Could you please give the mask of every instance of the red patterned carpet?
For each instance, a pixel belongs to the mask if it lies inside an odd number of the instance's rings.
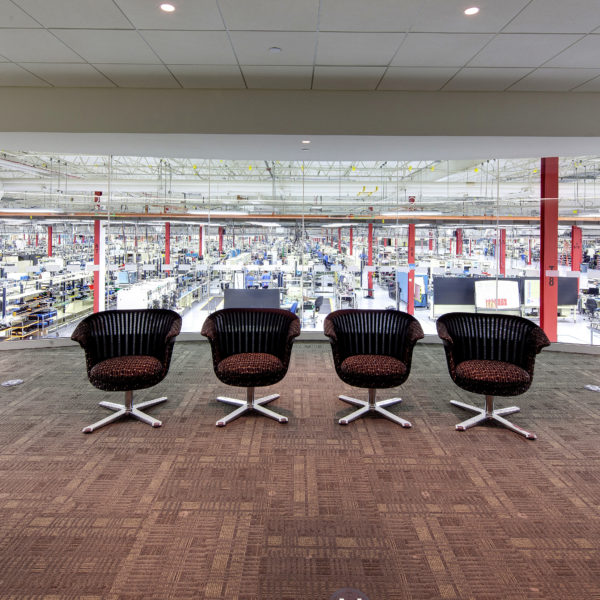
[[[328,344],[296,343],[287,379],[268,390],[282,393],[272,408],[290,417],[287,426],[252,414],[219,429],[213,424],[230,408],[213,400],[219,394],[242,397],[244,390],[226,387],[214,377],[207,343],[177,343],[169,376],[158,387],[138,393],[137,401],[167,394],[169,401],[148,411],[165,422],[158,430],[130,419],[85,436],[80,429],[107,414],[97,402],[120,397],[93,389],[85,377],[83,352],[78,348],[0,352],[0,366],[5,379],[22,377],[24,385],[0,389],[0,596],[1,600],[121,599],[328,600],[338,588],[358,588],[371,600],[496,599],[600,600],[600,394],[583,389],[586,383],[600,384],[599,357],[542,352],[532,389],[515,401],[523,410],[510,418],[539,435],[534,443],[493,425],[458,433],[453,426],[467,415],[449,404],[450,398],[479,403],[480,399],[457,388],[449,379],[441,346],[417,344],[411,377],[402,388],[382,392],[381,398],[399,394],[405,401],[391,409],[414,423],[409,431],[381,418],[364,418],[342,428],[336,420],[354,409],[336,398],[339,393],[365,397],[367,392],[351,388],[336,379]]]

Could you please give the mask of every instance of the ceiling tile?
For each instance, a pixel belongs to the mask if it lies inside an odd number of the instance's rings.
[[[403,32],[408,30],[418,11],[418,2],[414,0],[399,2],[395,0],[379,0],[375,2],[367,2],[363,0],[321,0],[319,31],[336,31],[340,32],[349,31],[378,32]]]
[[[540,91],[557,92],[568,91],[600,75],[600,68],[596,69],[571,69],[549,68],[540,68],[531,73],[509,88],[509,91]]]
[[[166,67],[162,65],[134,64],[95,64],[94,66],[104,74],[119,87],[128,88],[177,88],[181,87],[174,78]]]
[[[81,30],[55,29],[51,31],[90,63],[159,63],[160,61],[136,31],[108,30]]]
[[[565,50],[545,65],[549,67],[596,68],[600,62],[600,34],[592,34],[585,37],[580,41]]]
[[[534,0],[505,28],[504,32],[545,33],[587,33],[600,26],[600,12],[597,0]]]
[[[175,12],[166,13],[158,8],[158,2],[154,3],[143,0],[115,0],[117,4],[137,29],[182,30],[224,30],[224,25],[215,0],[177,0]]]
[[[141,31],[142,35],[165,64],[209,64],[216,65],[227,64],[231,65],[237,63],[226,32],[222,31]]]
[[[43,79],[52,85],[58,87],[114,87],[113,83],[107,79],[100,73],[90,65],[84,63],[80,64],[66,63],[61,64],[39,63],[25,63],[22,66],[37,76]]]
[[[441,33],[409,33],[392,62],[392,66],[417,66],[440,67],[463,67],[489,40],[493,39],[493,34],[465,34],[453,33],[447,34]]]
[[[444,91],[503,91],[531,71],[531,69],[525,68],[463,68],[443,88]]]
[[[550,35],[534,34],[499,34],[475,57],[469,63],[469,67],[538,67],[579,39],[577,35],[554,34]]]
[[[479,0],[477,4],[482,11],[474,17],[466,17],[463,12],[468,5],[462,0],[411,0],[379,0],[375,2],[367,2],[363,0],[321,0],[319,31],[376,31],[399,32],[407,31],[430,32],[494,33],[500,31],[530,0]]]
[[[112,0],[61,0],[57,1],[39,0],[15,0],[21,8],[47,28],[120,28],[131,29],[132,25],[117,7]]]
[[[0,87],[7,86],[30,86],[49,87],[49,84],[36,77],[36,76],[17,65],[12,63],[0,63]]]
[[[318,41],[316,63],[320,65],[377,65],[388,66],[404,37],[403,33],[343,33],[327,32],[318,34]]]
[[[530,0],[479,0],[474,3],[481,11],[475,16],[465,16],[464,9],[472,5],[462,0],[424,0],[419,3],[417,16],[412,24],[412,32],[450,32],[473,33],[498,33],[527,5]]]
[[[243,66],[242,69],[247,85],[249,89],[311,89],[313,67],[307,66]]]
[[[233,31],[230,35],[239,63],[243,65],[313,65],[317,34],[305,32],[249,32]],[[275,53],[269,52],[270,47],[281,48],[281,52]]]
[[[0,54],[15,62],[84,62],[81,57],[76,54],[49,32],[42,29],[6,29],[1,31],[0,40]]]
[[[434,91],[439,90],[457,72],[457,68],[449,67],[442,68],[422,67],[389,67],[377,89],[380,90],[401,90]]]
[[[185,88],[239,89],[245,87],[244,81],[241,75],[240,68],[236,65],[168,65],[169,69],[181,84]]]
[[[354,67],[346,66],[316,66],[314,72],[313,89],[318,89],[371,90],[375,90],[377,85],[385,71],[385,67],[365,66],[358,66]]]
[[[251,30],[316,31],[319,6],[319,0],[280,0],[276,2],[265,0],[218,0],[225,23],[229,30]]]
[[[600,92],[600,77],[597,77],[587,82],[582,85],[577,87],[572,90],[574,92]]]
[[[32,28],[41,27],[41,25],[19,8],[10,0],[0,0],[0,22],[3,28]]]

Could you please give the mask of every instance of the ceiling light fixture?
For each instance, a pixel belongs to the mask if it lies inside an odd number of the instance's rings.
[[[174,12],[175,10],[175,6],[169,3],[163,3],[161,4],[160,5],[160,9],[165,12],[170,13]]]
[[[300,143],[305,144],[309,144],[312,142],[309,140],[302,140],[302,142]]]
[[[282,52],[282,49],[280,47],[272,46],[274,47],[271,47],[267,50],[271,53],[278,53]]]
[[[464,14],[468,16],[472,16],[476,14],[478,14],[480,9],[477,7],[469,7],[471,8],[467,8],[464,12]]]

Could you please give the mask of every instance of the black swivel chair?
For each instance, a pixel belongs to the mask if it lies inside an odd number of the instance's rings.
[[[402,401],[399,397],[379,401],[375,401],[377,389],[396,387],[405,382],[410,374],[413,350],[416,342],[424,336],[421,326],[414,317],[406,313],[394,310],[342,309],[330,313],[324,320],[324,332],[330,339],[336,372],[342,381],[353,386],[368,389],[368,401],[362,400],[343,395],[338,399],[361,408],[339,420],[340,425],[345,425],[371,411],[379,414],[407,428],[412,427],[410,422],[386,410],[387,407]]]
[[[595,318],[595,314],[598,309],[597,301],[593,298],[587,298],[585,304],[586,310],[589,314],[590,315],[590,319],[594,319]]]
[[[451,400],[451,404],[479,414],[456,425],[456,430],[463,431],[490,419],[528,439],[536,439],[536,435],[513,424],[503,417],[520,411],[519,407],[515,406],[499,409],[494,409],[494,396],[512,396],[521,394],[528,390],[532,383],[536,355],[550,343],[544,331],[534,323],[521,317],[502,314],[470,313],[449,313],[440,317],[436,322],[438,334],[444,345],[449,373],[453,381],[464,390],[485,395],[485,408],[476,407],[462,402]]]
[[[181,329],[181,317],[174,311],[162,309],[103,310],[88,316],[78,324],[70,338],[81,345],[85,352],[87,372],[90,383],[101,390],[125,392],[125,405],[103,401],[98,404],[116,413],[82,429],[84,433],[89,433],[124,416],[130,416],[157,428],[163,424],[140,410],[165,401],[167,396],[133,405],[133,391],[154,386],[164,379],[168,372],[175,340]]]
[[[211,314],[204,322],[201,333],[209,339],[212,351],[214,371],[219,380],[228,385],[246,387],[246,400],[242,400],[221,396],[216,399],[221,402],[234,405],[237,409],[217,421],[216,426],[224,426],[244,413],[252,410],[283,423],[287,423],[288,418],[262,406],[280,397],[278,393],[255,399],[255,388],[272,385],[280,381],[286,375],[289,365],[293,341],[300,333],[300,325],[298,317],[290,311],[278,309],[240,309],[234,308],[220,310]]]

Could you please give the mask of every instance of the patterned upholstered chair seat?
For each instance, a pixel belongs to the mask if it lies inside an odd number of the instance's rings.
[[[413,349],[417,341],[423,337],[422,328],[414,317],[401,311],[389,310],[345,309],[331,312],[324,321],[324,334],[330,338],[334,363],[337,373],[341,380],[350,385],[368,389],[368,401],[341,395],[339,399],[360,408],[349,415],[340,419],[339,423],[344,425],[370,412],[376,413],[405,427],[411,427],[411,423],[387,410],[386,407],[401,402],[402,398],[392,398],[385,400],[375,401],[377,388],[389,388],[398,386],[405,382],[410,373]]]
[[[261,386],[270,385],[277,382],[282,379],[285,374],[286,369],[282,361],[274,355],[266,353],[240,353],[228,357],[221,361],[217,366],[217,375],[220,380],[226,382],[230,385],[245,387],[250,386],[254,387]]]
[[[100,362],[93,366],[89,374],[89,379],[95,387],[107,391],[123,391],[147,388],[157,384],[162,379],[163,365],[158,359],[152,356],[122,356],[108,359]]]
[[[509,362],[489,360],[466,360],[456,366],[455,375],[455,382],[462,388],[472,392],[485,394],[492,386],[497,395],[514,395],[515,390],[521,389],[525,390],[531,385],[531,378],[528,372],[522,368]]]
[[[279,398],[279,394],[273,394],[259,398],[255,398],[255,388],[272,385],[283,379],[288,370],[293,342],[300,332],[299,318],[292,312],[278,309],[222,309],[211,314],[204,322],[201,333],[208,338],[211,345],[214,371],[218,379],[226,384],[246,388],[246,400],[219,396],[217,401],[233,405],[238,408],[217,421],[216,426],[223,426],[248,411],[253,411],[283,423],[288,422],[287,418],[265,407],[267,403]]]
[[[405,379],[407,368],[405,364],[400,360],[391,356],[379,355],[360,354],[348,357],[340,364],[340,372],[344,374],[347,382],[354,381],[353,385],[358,387],[377,388],[385,388],[394,387],[401,384]]]
[[[443,342],[449,373],[453,381],[464,390],[485,395],[485,409],[451,399],[451,404],[477,413],[477,415],[456,425],[456,430],[463,431],[485,421],[491,420],[529,439],[536,439],[536,435],[513,424],[503,417],[521,410],[515,406],[494,410],[494,396],[512,396],[522,394],[532,385],[536,355],[550,343],[542,329],[531,321],[518,316],[496,313],[447,313],[439,318],[436,324],[439,335]]]
[[[125,404],[104,401],[99,403],[102,407],[112,410],[113,414],[83,429],[83,433],[89,433],[124,416],[130,416],[155,427],[160,427],[163,423],[140,410],[168,400],[165,396],[133,405],[133,390],[148,388],[157,384],[165,378],[168,372],[175,340],[181,329],[181,318],[175,311],[159,309],[102,310],[89,316],[79,323],[71,337],[81,345],[85,352],[87,373],[90,383],[101,390],[125,392]]]

